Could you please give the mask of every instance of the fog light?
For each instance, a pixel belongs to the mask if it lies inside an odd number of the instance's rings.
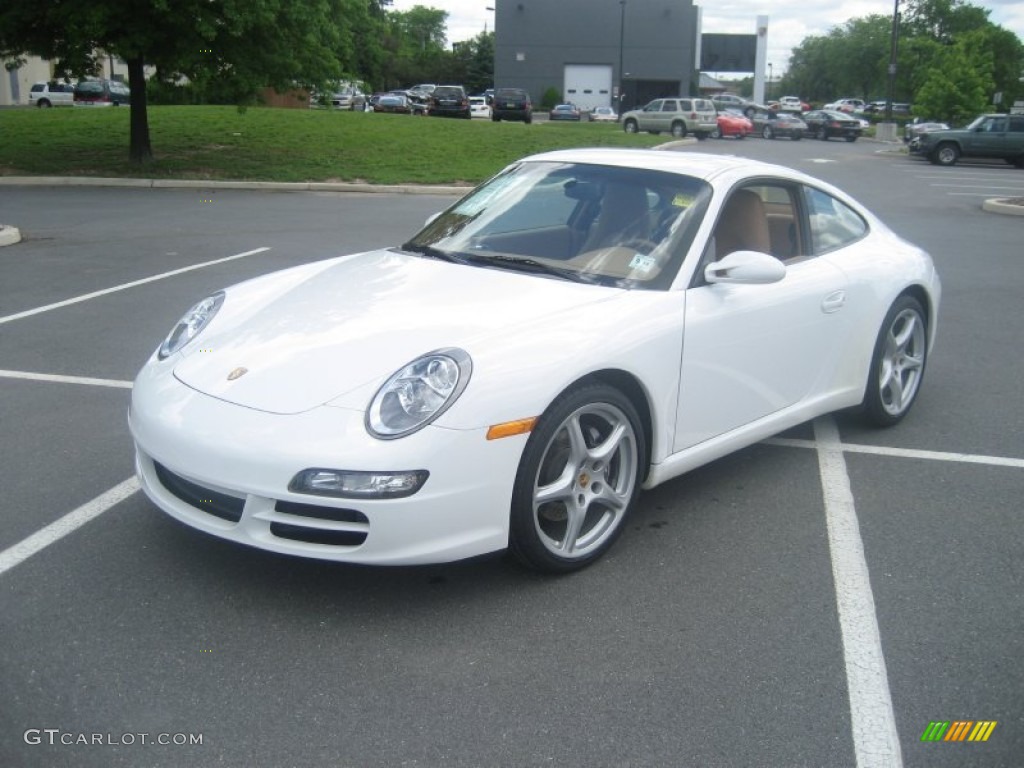
[[[292,492],[331,497],[363,499],[391,499],[407,497],[416,493],[422,486],[430,474],[427,470],[416,470],[393,472],[352,471],[316,468],[299,471],[289,484],[288,489]]]

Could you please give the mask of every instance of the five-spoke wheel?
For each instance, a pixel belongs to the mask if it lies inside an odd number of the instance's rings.
[[[584,567],[605,552],[622,530],[623,522],[638,493],[647,456],[641,423],[634,406],[620,391],[603,384],[589,384],[572,389],[557,399],[539,420],[523,452],[514,488],[510,524],[510,549],[527,566],[546,571],[565,572]]]
[[[878,425],[889,426],[901,420],[910,409],[918,393],[925,369],[928,338],[925,313],[918,301],[911,296],[903,295],[893,304],[886,316],[875,345],[863,409],[868,419]]]

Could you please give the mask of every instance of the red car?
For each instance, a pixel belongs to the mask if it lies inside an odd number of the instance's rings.
[[[711,134],[715,138],[720,138],[731,136],[741,139],[749,135],[753,132],[753,122],[741,113],[727,110],[718,111],[717,120],[717,129]]]

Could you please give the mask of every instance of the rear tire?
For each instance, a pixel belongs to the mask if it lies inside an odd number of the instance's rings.
[[[672,123],[671,132],[672,136],[678,139],[686,138],[687,133],[687,129],[685,124],[680,122]]]
[[[921,304],[913,296],[903,295],[894,302],[885,316],[874,347],[862,409],[865,419],[876,426],[891,426],[901,421],[911,408],[919,391],[926,365],[928,337],[927,321]]]
[[[775,139],[774,133],[771,126],[765,125],[762,131],[762,135],[764,139]]]
[[[829,137],[827,131],[824,127],[817,128],[816,137],[817,139],[823,141],[827,141]]]

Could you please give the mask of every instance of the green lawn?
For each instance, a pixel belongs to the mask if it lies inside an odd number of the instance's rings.
[[[357,181],[379,184],[414,183],[427,184],[478,183],[518,157],[551,149],[585,146],[619,146],[648,147],[664,142],[665,136],[626,135],[618,124],[562,123],[500,123],[323,110],[251,108],[243,112],[233,107],[201,106],[158,106],[149,108],[150,132],[155,161],[141,168],[128,164],[129,112],[127,108],[90,109],[74,108],[0,110],[0,175],[65,175],[275,181]]]

